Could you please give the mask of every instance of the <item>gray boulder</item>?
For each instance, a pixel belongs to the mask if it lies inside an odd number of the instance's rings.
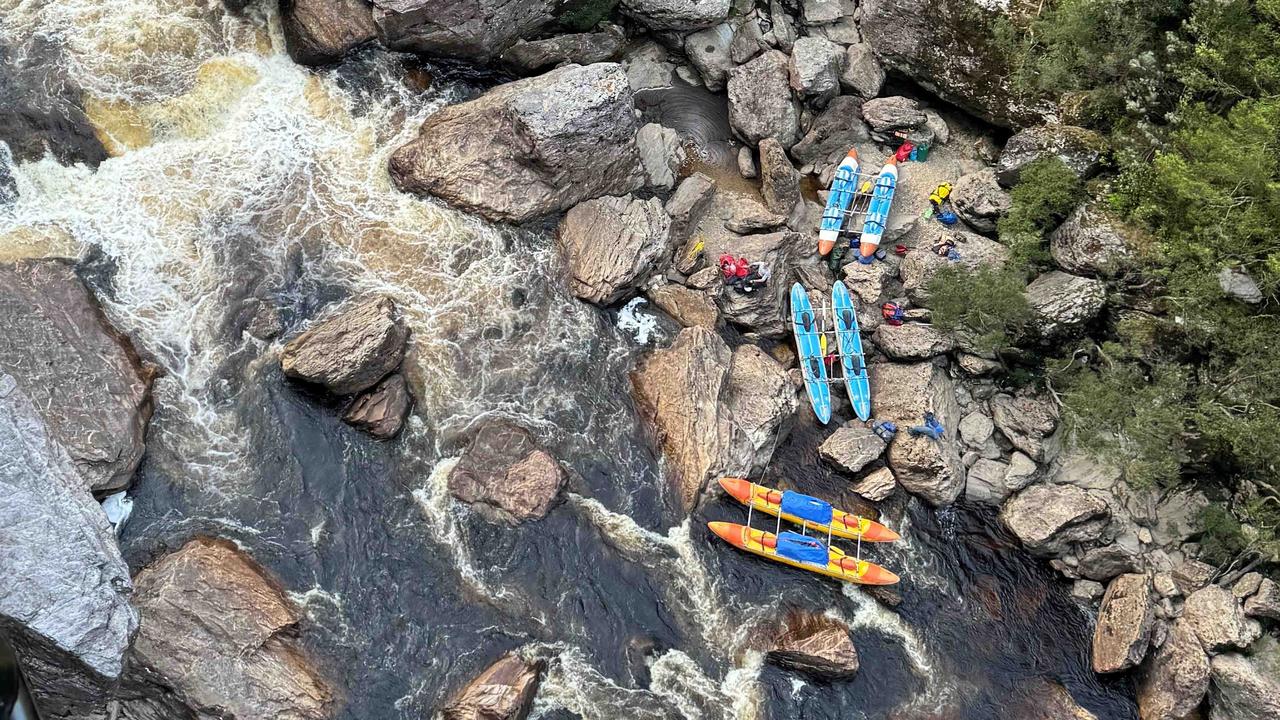
[[[862,107],[863,118],[870,126],[873,131],[881,133],[896,130],[909,130],[923,126],[928,119],[916,100],[900,96],[874,98],[865,102]]]
[[[651,89],[662,89],[670,87],[674,82],[676,66],[671,60],[668,51],[657,42],[650,40],[628,48],[620,62],[626,72],[629,85],[634,92]]]
[[[1140,679],[1137,696],[1140,717],[1146,720],[1183,720],[1191,716],[1203,699],[1209,688],[1210,674],[1209,660],[1193,630],[1185,621],[1179,620],[1174,622],[1167,638],[1154,652]]]
[[[357,397],[344,413],[343,420],[349,424],[362,430],[379,439],[390,439],[398,435],[413,403],[413,399],[403,375],[394,372],[370,390]]]
[[[153,370],[143,365],[129,340],[109,324],[95,298],[90,294],[69,263],[57,260],[34,260],[0,265],[0,363],[37,409],[51,439],[63,447],[78,470],[85,487],[100,496],[128,487],[143,455],[145,431],[152,411],[151,385]]]
[[[723,89],[730,70],[736,65],[731,56],[731,48],[734,38],[734,27],[726,22],[688,35],[684,43],[685,53],[698,71],[708,90],[718,92]]]
[[[772,27],[764,36],[765,41],[785,53],[789,53],[798,34],[796,20],[788,11],[782,0],[769,0],[769,10],[768,14]]]
[[[1222,268],[1217,277],[1220,287],[1227,296],[1248,304],[1253,305],[1261,303],[1264,297],[1255,280],[1245,272],[1230,268]]]
[[[679,169],[687,157],[679,131],[654,123],[650,123],[641,127],[636,136],[636,142],[641,162],[648,180],[647,185],[654,188],[669,189],[674,186]]]
[[[1058,228],[1049,235],[1050,251],[1055,262],[1065,271],[1083,275],[1106,275],[1116,273],[1133,260],[1133,248],[1142,242],[1142,232],[1108,211],[1102,201],[1093,201],[1077,207]]]
[[[848,474],[856,474],[882,455],[887,444],[869,428],[859,423],[845,425],[839,428],[824,441],[819,448],[819,453],[822,458]]]
[[[1141,560],[1132,551],[1117,543],[1090,549],[1081,556],[1076,571],[1083,577],[1098,581],[1106,581],[1117,576],[1128,573],[1135,573],[1141,570]]]
[[[816,98],[819,104],[823,104],[838,93],[844,50],[838,45],[820,37],[806,36],[795,40],[789,61],[789,75],[791,88],[804,97]]]
[[[885,67],[910,78],[932,93],[992,123],[1007,127],[1019,127],[1044,121],[1054,114],[1054,104],[1046,99],[1026,95],[1012,86],[1007,52],[991,33],[980,30],[1008,16],[1013,6],[984,0],[957,0],[943,4],[932,0],[864,0],[860,5],[859,25],[864,41],[873,47]]]
[[[1057,451],[1057,445],[1054,433],[1058,426],[1059,416],[1056,404],[1051,398],[1025,393],[1017,395],[1000,394],[992,398],[991,405],[995,425],[1015,447],[1037,462],[1050,462]]]
[[[401,364],[409,331],[393,300],[387,297],[375,297],[342,307],[314,323],[303,333],[286,344],[280,355],[284,375],[324,386],[337,396],[355,393],[370,388]]]
[[[1172,570],[1171,575],[1179,591],[1184,595],[1189,595],[1207,586],[1210,582],[1217,569],[1211,565],[1194,559],[1188,558],[1178,563]]]
[[[761,186],[761,193],[769,212],[784,216],[790,215],[800,200],[800,176],[796,171],[781,144],[774,138],[766,138],[759,143]]]
[[[847,626],[824,615],[806,614],[791,615],[773,641],[767,656],[768,660],[780,666],[806,673],[823,680],[846,679],[855,675],[859,667],[858,657]]]
[[[974,233],[959,231],[952,231],[943,234],[938,240],[947,239],[953,242],[961,258],[954,262],[940,256],[926,248],[918,248],[907,253],[900,267],[900,276],[908,297],[918,304],[928,306],[928,284],[942,268],[955,264],[972,271],[984,266],[996,268],[1002,267],[1007,261],[1009,256],[1008,248],[998,242]]]
[[[1104,283],[1096,279],[1082,277],[1058,271],[1051,271],[1040,276],[1029,284],[1026,291],[1026,296],[1036,320],[1037,329],[1041,336],[1048,338],[1059,338],[1068,336],[1081,330],[1084,325],[1096,317],[1105,303],[1106,292]]]
[[[669,283],[646,291],[646,295],[654,305],[669,315],[684,327],[700,326],[709,329],[715,329],[719,320],[719,312],[715,303],[705,292],[701,292],[673,283]]]
[[[456,694],[441,711],[442,720],[524,720],[529,714],[545,668],[542,661],[529,662],[513,652],[501,658],[472,680]]]
[[[732,70],[727,85],[730,123],[735,132],[748,144],[755,145],[767,137],[773,137],[787,149],[799,140],[799,107],[792,96],[789,81],[788,56],[775,50],[763,53],[747,63]]]
[[[769,284],[750,293],[740,293],[722,285],[717,301],[724,318],[735,325],[770,337],[781,337],[790,332],[786,311],[789,286],[787,272],[798,255],[803,235],[785,231],[741,236],[723,232],[717,235],[707,235],[705,241],[705,257],[716,258],[726,253],[764,263],[774,272]]]
[[[539,447],[530,433],[520,426],[501,420],[484,422],[477,430],[470,443],[447,478],[448,489],[453,496],[478,508],[491,519],[513,524],[545,517],[555,503],[566,479],[565,472],[556,459]]]
[[[832,23],[840,19],[844,11],[841,0],[801,0],[801,18],[806,25],[817,26]]]
[[[982,412],[978,411],[973,411],[964,416],[960,422],[958,430],[962,439],[969,447],[980,448],[991,437],[994,431],[994,424],[992,419]]]
[[[901,429],[889,447],[888,463],[897,481],[908,491],[935,505],[950,504],[965,488],[965,469],[958,451],[956,435],[960,412],[955,396],[954,383],[943,368],[925,362],[912,364],[883,363],[870,367],[872,405],[876,419],[894,421]],[[932,412],[945,429],[943,437],[938,440],[909,434],[905,428],[922,424],[924,412]]]
[[[888,498],[897,486],[896,480],[891,470],[885,466],[877,469],[855,483],[852,487],[853,492],[869,500],[877,502]]]
[[[98,711],[122,678],[126,653],[137,628],[138,616],[128,600],[133,589],[128,569],[119,552],[113,530],[99,504],[91,497],[71,457],[57,442],[24,390],[15,384],[12,377],[0,372],[0,481],[0,547],[2,551],[4,582],[0,584],[0,633],[15,646],[33,694],[45,713],[57,718]]]
[[[1275,640],[1271,639],[1249,657],[1234,653],[1227,653],[1213,658],[1211,662],[1212,686],[1209,720],[1272,720],[1280,716],[1280,651]]]
[[[755,17],[748,17],[736,30],[730,48],[730,60],[737,65],[746,63],[762,51],[768,49],[768,44],[765,40],[759,19]]]
[[[1038,484],[1027,487],[1006,502],[1000,513],[1001,520],[1026,547],[1035,554],[1045,556],[1058,555],[1077,543],[1095,539],[1110,517],[1110,510],[1104,501],[1074,486],[1050,484]]]
[[[792,157],[803,166],[813,165],[815,171],[821,172],[829,165],[838,163],[856,143],[864,142],[871,137],[861,115],[862,100],[851,96],[840,96],[831,100],[823,111],[819,113],[802,139],[790,149]]]
[[[519,39],[536,36],[554,21],[556,11],[561,3],[557,0],[370,0],[381,39],[390,49],[487,61],[498,56]]]
[[[1007,186],[1014,185],[1018,182],[1022,169],[1036,160],[1055,155],[1078,177],[1086,179],[1100,170],[1107,147],[1106,140],[1095,132],[1074,126],[1053,124],[1029,128],[1013,135],[1007,142],[999,158],[996,169],[999,182]]]
[[[682,180],[664,207],[671,218],[671,236],[677,242],[687,238],[690,231],[700,223],[714,198],[716,190],[715,182],[704,173],[694,173]],[[688,263],[690,254],[686,253],[676,259],[678,271],[687,275],[693,269]]]
[[[844,66],[840,76],[840,85],[847,91],[852,92],[865,99],[878,97],[886,76],[871,46],[865,43],[857,43],[848,46],[845,52]]]
[[[471,101],[447,107],[429,116],[416,138],[392,153],[389,170],[397,186],[404,191],[433,195],[495,221],[521,222],[566,209],[589,198],[629,193],[644,182],[635,139],[636,132],[631,89],[622,67],[611,62],[586,66],[568,65],[539,76],[504,84]]]
[[[1189,594],[1183,607],[1183,617],[1190,625],[1206,650],[1211,654],[1236,649],[1246,649],[1260,636],[1261,630],[1257,623],[1245,617],[1239,603],[1228,590],[1216,585],[1209,585]]]
[[[989,168],[960,177],[954,185],[950,198],[956,213],[962,220],[976,231],[982,233],[993,233],[996,229],[997,223],[1012,207],[1012,197],[998,184],[995,172]]]
[[[376,38],[379,30],[374,22],[370,5],[362,0],[283,0],[280,4],[281,24],[288,54],[296,62],[308,65],[318,65],[334,62],[356,47]]]
[[[629,195],[624,197],[607,197],[584,201],[568,211],[560,223],[557,234],[557,248],[567,268],[569,290],[577,297],[601,305],[614,303],[632,291],[653,272],[661,272],[670,261],[674,250],[670,232],[670,218],[657,198],[641,200]]]
[[[1246,615],[1274,620],[1280,620],[1280,584],[1269,578],[1261,579],[1257,591],[1245,599],[1243,605],[1243,610]]]
[[[622,12],[650,29],[657,30],[686,31],[709,27],[721,22],[728,16],[731,6],[731,0],[621,0]]]
[[[986,458],[980,458],[968,469],[965,496],[967,500],[993,505],[999,505],[1011,492],[1005,482],[1009,467],[1008,463]]]
[[[899,326],[882,325],[876,329],[873,335],[873,341],[889,358],[899,361],[926,360],[953,351],[956,346],[955,338],[931,325],[919,323],[905,323]]]
[[[739,149],[737,157],[737,162],[739,173],[743,178],[752,179],[758,177],[758,169],[750,147],[744,146]]]
[[[1092,642],[1092,666],[1096,673],[1115,673],[1137,666],[1146,656],[1154,617],[1150,578],[1142,574],[1124,574],[1112,580],[1103,599]]]
[[[621,53],[626,40],[622,29],[615,25],[603,24],[600,30],[592,32],[566,34],[538,40],[520,40],[501,54],[501,61],[526,73],[532,73],[563,64],[570,63],[585,65],[615,60]]]

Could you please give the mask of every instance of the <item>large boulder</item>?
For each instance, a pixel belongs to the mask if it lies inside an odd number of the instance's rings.
[[[761,186],[761,193],[769,212],[787,217],[801,200],[800,177],[780,144],[775,138],[766,138],[759,143]]]
[[[1136,250],[1144,241],[1142,231],[1119,218],[1107,209],[1103,201],[1093,201],[1077,207],[1058,228],[1049,235],[1050,251],[1055,262],[1065,271],[1082,275],[1114,274],[1132,261]]]
[[[1245,617],[1239,603],[1229,590],[1217,585],[1208,585],[1189,594],[1184,604],[1183,617],[1190,625],[1206,650],[1210,654],[1235,649],[1247,649],[1259,636],[1261,631],[1258,623]]]
[[[727,86],[730,124],[737,135],[749,144],[754,145],[771,136],[788,149],[799,140],[800,107],[792,96],[789,81],[789,61],[787,55],[772,49],[731,70]]]
[[[1220,288],[1226,296],[1251,305],[1260,304],[1265,298],[1256,281],[1247,273],[1239,269],[1224,267],[1220,271],[1217,277]]]
[[[979,233],[995,233],[998,221],[1012,208],[1012,198],[998,183],[995,172],[989,168],[960,177],[955,183],[950,198],[956,213],[964,222]]]
[[[819,453],[822,458],[840,469],[852,475],[859,472],[882,455],[886,447],[885,441],[865,425],[852,423],[839,428],[824,441],[819,448]]]
[[[665,205],[665,209],[672,219],[671,232],[673,238],[677,243],[687,238],[689,231],[700,223],[715,197],[716,187],[715,182],[704,173],[694,173],[680,182]],[[687,253],[677,259],[677,271],[686,274],[692,271],[696,253]]]
[[[844,66],[840,78],[841,87],[865,99],[877,98],[884,83],[886,75],[870,45],[866,43],[855,43],[846,48]]]
[[[454,696],[442,711],[443,720],[523,720],[528,716],[539,685],[544,667],[542,662],[530,662],[513,653],[504,656],[471,681]]]
[[[356,397],[344,413],[343,420],[349,424],[362,430],[379,439],[390,439],[399,434],[413,402],[413,398],[403,375],[399,373],[392,373],[370,390]]]
[[[1249,657],[1234,653],[1219,655],[1211,660],[1212,687],[1210,720],[1271,720],[1280,716],[1280,649],[1274,639],[1269,639]]]
[[[458,499],[473,505],[490,517],[512,524],[544,517],[555,503],[566,479],[564,470],[553,456],[538,447],[532,435],[524,428],[502,420],[486,421],[479,427],[467,448],[449,474],[447,481],[450,492]]]
[[[621,52],[625,43],[625,35],[619,26],[604,24],[598,31],[566,34],[535,40],[519,40],[501,55],[502,61],[526,73],[532,73],[566,63],[585,65],[615,60]]]
[[[1060,554],[1075,544],[1095,539],[1110,518],[1110,511],[1106,502],[1072,485],[1038,484],[1029,486],[1008,500],[1001,510],[1000,517],[1005,526],[1034,554],[1047,556]]]
[[[1023,168],[1035,161],[1046,157],[1055,156],[1080,178],[1086,179],[1100,170],[1107,147],[1105,139],[1093,131],[1073,126],[1053,124],[1029,128],[1010,137],[1000,155],[996,170],[999,181],[1006,186],[1017,185]]]
[[[784,231],[741,236],[731,233],[705,234],[705,257],[715,258],[725,253],[747,258],[750,262],[763,262],[770,268],[773,274],[769,284],[750,293],[741,293],[723,286],[717,300],[721,311],[726,320],[740,327],[768,336],[781,337],[790,331],[786,313],[789,284],[788,271],[799,254],[804,237],[798,233]]]
[[[1009,259],[1009,251],[1007,247],[995,241],[977,234],[963,231],[950,231],[938,239],[952,242],[960,256],[959,260],[951,261],[926,248],[918,248],[908,253],[901,264],[899,273],[908,297],[919,304],[928,305],[928,284],[944,266],[956,265],[972,271],[982,267],[1001,268]]]
[[[1245,599],[1242,608],[1246,615],[1252,617],[1267,618],[1273,620],[1280,620],[1280,584],[1269,578],[1261,579],[1257,590]]]
[[[861,3],[860,27],[864,40],[874,48],[885,67],[908,77],[938,96],[998,125],[1015,127],[1042,122],[1053,114],[1054,105],[1040,98],[1025,97],[1012,86],[1006,52],[998,43],[991,28],[1010,12],[1011,5],[980,0],[865,0]]]
[[[965,491],[966,500],[998,506],[1014,489],[1007,486],[1007,479],[1010,467],[1008,463],[988,458],[979,458],[968,468]]]
[[[621,0],[622,12],[650,29],[657,30],[688,31],[711,26],[720,23],[728,16],[732,0]]]
[[[1140,680],[1137,697],[1140,717],[1144,720],[1186,720],[1200,704],[1208,690],[1210,678],[1210,663],[1194,631],[1187,622],[1179,620],[1174,622],[1167,638],[1155,651]]]
[[[735,38],[733,25],[729,23],[723,23],[691,34],[685,38],[684,45],[685,52],[709,91],[716,92],[723,90],[730,70],[736,65],[732,59],[731,48]]]
[[[1023,392],[1016,395],[1000,394],[992,398],[991,405],[994,424],[1015,447],[1037,462],[1050,462],[1058,451],[1058,443],[1055,434],[1059,420],[1059,413],[1054,399],[1044,396]]]
[[[586,199],[606,195],[622,195],[639,187],[645,181],[635,140],[637,131],[631,89],[622,67],[612,62],[584,66],[568,65],[536,77],[518,80],[496,87],[475,100],[446,107],[426,118],[416,139],[400,147],[391,155],[390,172],[399,189],[432,195],[496,221],[521,222],[566,209]]]
[[[930,325],[919,323],[905,323],[898,326],[883,324],[875,330],[872,340],[889,358],[898,361],[926,360],[955,350],[956,342],[953,336]]]
[[[584,201],[568,211],[560,222],[557,235],[557,246],[567,268],[569,290],[577,297],[602,305],[614,303],[629,293],[652,273],[661,272],[671,260],[673,249],[670,233],[670,218],[657,198],[642,200],[629,195],[622,197],[605,197]]]
[[[795,613],[788,617],[785,623],[773,640],[767,656],[770,661],[780,666],[809,674],[823,680],[846,679],[856,674],[859,664],[857,653],[849,634],[849,628],[842,623],[824,615],[801,613]]]
[[[697,291],[674,283],[668,283],[646,291],[646,295],[653,304],[670,316],[684,327],[699,326],[713,330],[719,322],[719,311],[714,301],[704,292]]]
[[[1040,276],[1029,284],[1026,291],[1026,297],[1034,315],[1038,332],[1045,338],[1060,338],[1079,331],[1083,326],[1096,317],[1104,305],[1106,293],[1105,286],[1101,281],[1052,270]]]
[[[1112,580],[1103,598],[1092,642],[1092,666],[1096,673],[1111,673],[1123,671],[1139,665],[1146,655],[1154,616],[1150,578],[1143,574],[1124,574]]]
[[[0,505],[0,554],[4,580],[0,584],[0,633],[14,645],[37,701],[49,716],[60,717],[98,710],[120,681],[127,651],[137,628],[138,615],[128,601],[133,587],[110,525],[99,504],[90,495],[72,459],[49,431],[32,401],[10,376],[0,372]]]
[[[733,352],[714,331],[696,326],[682,330],[670,347],[645,356],[631,376],[634,395],[642,415],[651,423],[667,457],[669,478],[678,506],[685,512],[692,510],[708,480],[726,474],[745,475],[764,466],[780,438],[785,436],[796,407],[796,391],[781,365],[754,346],[743,346]]]
[[[124,717],[211,717],[246,720],[269,717],[296,720],[320,720],[330,716],[335,698],[294,639],[301,612],[272,577],[230,542],[199,537],[140,571],[135,579],[135,600],[143,619],[134,645],[131,669],[148,689],[143,699],[126,701]]]
[[[950,504],[959,496],[965,485],[965,469],[958,452],[957,429],[961,415],[955,396],[954,383],[943,368],[926,362],[914,364],[885,363],[874,365],[869,369],[873,411],[877,419],[894,421],[901,430],[889,446],[888,463],[900,485],[934,505]],[[907,428],[922,424],[924,412],[932,412],[945,429],[943,437],[938,440],[909,434]]]
[[[310,326],[306,331],[286,344],[281,353],[281,364],[284,375],[324,386],[335,395],[345,395],[371,388],[401,364],[409,332],[393,300],[387,297],[375,297],[342,307]]]
[[[562,3],[558,0],[370,0],[381,39],[387,46],[397,50],[486,61],[495,58],[519,39],[535,36],[555,19],[555,12]]]
[[[928,119],[916,100],[900,96],[889,96],[867,100],[862,107],[862,116],[873,131],[881,133],[896,130],[907,130],[917,128],[925,124]]]
[[[806,36],[795,40],[789,61],[789,76],[791,88],[804,97],[816,98],[821,105],[839,92],[841,68],[844,52],[842,47],[823,38],[812,36]]]
[[[840,96],[830,101],[827,106],[815,119],[802,139],[791,148],[791,155],[802,165],[812,165],[815,171],[821,172],[830,164],[839,162],[855,144],[870,139],[868,129],[861,119],[862,100],[851,96]]]
[[[309,65],[319,65],[336,61],[352,49],[377,37],[378,29],[373,19],[371,6],[363,0],[281,0],[280,5],[281,23],[287,50],[296,62]]]
[[[34,260],[0,265],[0,372],[10,373],[38,410],[51,438],[65,449],[81,475],[84,485],[99,496],[127,487],[142,457],[146,427],[152,411],[151,387],[152,371],[141,363],[129,340],[110,326],[97,302],[77,276],[70,264],[57,260]]]

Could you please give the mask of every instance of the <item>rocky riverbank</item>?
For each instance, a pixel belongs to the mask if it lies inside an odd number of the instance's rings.
[[[814,426],[788,337],[786,288],[799,281],[818,299],[840,278],[852,289],[868,340],[873,416],[907,428],[934,414],[946,430],[938,440],[901,433],[887,444],[855,419],[841,396],[819,456],[870,507],[894,508],[911,496],[939,509],[961,501],[990,505],[1021,544],[1067,578],[1095,626],[1092,670],[1134,678],[1141,718],[1271,718],[1280,713],[1276,624],[1280,619],[1280,588],[1253,568],[1216,568],[1198,560],[1197,493],[1134,489],[1114,469],[1073,445],[1052,392],[1013,388],[998,356],[930,323],[928,283],[945,267],[1001,267],[1010,252],[993,237],[1024,167],[1052,155],[1083,179],[1102,171],[1105,152],[1092,132],[1062,124],[1051,99],[1022,97],[1005,84],[998,55],[975,39],[974,22],[993,23],[1001,11],[987,3],[910,0],[699,1],[625,0],[619,3],[463,0],[284,0],[279,7],[288,52],[298,63],[328,65],[367,45],[495,67],[517,78],[429,115],[406,144],[388,150],[387,174],[397,189],[451,205],[495,223],[555,223],[554,248],[566,291],[610,315],[634,297],[646,297],[672,330],[668,340],[639,359],[628,379],[635,409],[664,455],[662,494],[682,519],[709,505],[721,474],[759,475],[798,426]],[[0,397],[5,500],[0,546],[11,549],[19,582],[0,592],[0,626],[18,647],[37,698],[52,717],[332,717],[345,701],[298,633],[305,615],[294,597],[242,547],[203,536],[161,552],[131,576],[97,498],[127,490],[144,457],[156,368],[110,323],[68,262],[22,261],[0,266]],[[380,440],[394,442],[432,381],[406,360],[416,351],[401,308],[389,297],[369,296],[316,312],[281,344],[257,346],[262,361],[316,395],[307,412],[332,413]],[[1076,209],[1049,239],[1055,265],[1026,288],[1038,336],[1062,339],[1127,309],[1108,279],[1141,251],[1142,235],[1091,200]],[[486,523],[507,528],[543,521],[579,479],[524,426],[486,419],[466,434],[466,447],[442,486]],[[851,147],[878,164],[895,132],[931,148],[927,162],[905,163],[885,245],[906,248],[872,264],[832,266],[816,256],[814,235],[834,167]],[[760,641],[769,661],[822,683],[858,675],[857,629],[821,614],[794,614]],[[525,718],[548,670],[543,660],[514,653],[486,658],[487,669],[436,704],[445,718]],[[730,164],[683,130],[645,117],[638,94],[690,87],[722,103],[733,138]],[[766,263],[773,273],[768,286],[746,295],[724,286],[713,260],[724,252]],[[921,217],[930,191],[941,182],[954,182],[955,227]],[[1066,690],[1046,684],[1042,718],[1093,717]],[[889,300],[907,309],[908,323],[885,325],[878,309]],[[933,251],[942,240],[955,245],[955,259]]]

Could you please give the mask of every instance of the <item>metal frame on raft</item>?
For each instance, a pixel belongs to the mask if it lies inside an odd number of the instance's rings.
[[[860,171],[855,174],[856,181],[855,188],[848,209],[829,213],[828,208],[824,208],[822,222],[839,216],[841,220],[839,236],[861,236],[863,227],[856,225],[850,227],[850,220],[861,217],[865,224],[865,216],[870,208],[871,201],[873,200],[876,187],[875,183],[879,178],[881,170],[871,173]]]
[[[748,533],[753,529],[751,523],[757,487],[765,487],[758,486],[753,481],[749,481],[749,491],[747,504],[748,512],[744,532]],[[780,535],[784,512],[780,503],[777,515],[774,534],[775,538]],[[834,517],[832,521],[826,524],[828,533],[825,545],[829,552],[832,546]],[[860,552],[862,540],[861,535],[857,539],[857,547],[854,558],[857,563],[862,563]],[[809,521],[801,517],[800,534],[807,537],[806,532]],[[862,516],[855,514],[854,518],[861,524]],[[817,498],[812,498],[820,502],[824,502]],[[829,508],[831,503],[826,503]],[[842,566],[841,571],[845,572]]]

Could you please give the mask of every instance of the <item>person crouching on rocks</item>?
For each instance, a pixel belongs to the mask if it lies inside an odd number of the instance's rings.
[[[765,263],[761,262],[757,262],[750,265],[748,274],[737,288],[741,293],[751,293],[758,287],[766,287],[771,277],[771,271]]]

